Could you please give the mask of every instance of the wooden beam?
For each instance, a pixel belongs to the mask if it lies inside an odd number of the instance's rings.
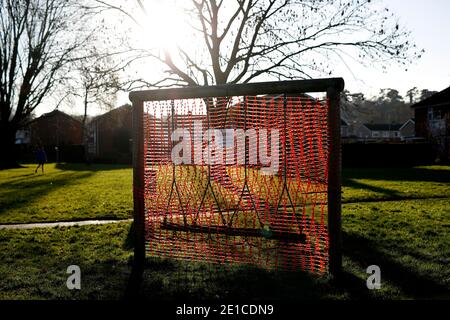
[[[190,225],[171,223],[166,222],[166,223],[161,224],[161,228],[166,230],[196,233],[215,234],[221,234],[231,236],[259,237],[263,237],[270,240],[279,240],[289,242],[305,243],[306,239],[306,235],[297,233],[278,231],[265,231],[260,229],[252,228],[240,228],[221,226],[212,226]]]
[[[129,94],[129,98],[132,102],[139,101],[150,101],[193,98],[221,97],[242,96],[249,95],[272,94],[289,94],[315,92],[326,92],[331,86],[338,92],[342,91],[344,87],[344,80],[341,78],[326,78],[322,79],[302,80],[267,82],[240,84],[233,84],[213,86],[200,86],[152,90],[134,91]]]

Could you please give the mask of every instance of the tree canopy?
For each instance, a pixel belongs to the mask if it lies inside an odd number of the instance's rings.
[[[15,134],[17,130],[25,125],[36,108],[46,101],[51,95],[56,93],[73,75],[73,67],[81,61],[93,58],[89,50],[92,46],[101,47],[97,19],[103,9],[85,5],[90,1],[62,0],[0,0],[0,124],[1,148],[4,155],[1,160],[1,166],[10,166],[14,161],[14,152]]]
[[[155,87],[174,85],[203,85],[251,82],[264,76],[278,79],[309,78],[316,76],[332,74],[337,64],[346,65],[349,60],[355,60],[364,65],[371,65],[375,62],[384,67],[391,63],[407,64],[422,54],[411,41],[409,32],[399,25],[398,21],[388,8],[381,7],[379,2],[371,0],[238,0],[231,1],[216,0],[192,0],[188,1],[171,1],[181,8],[189,28],[179,31],[188,42],[195,42],[193,46],[177,44],[176,50],[153,50],[150,55],[163,65],[166,76],[148,84]],[[137,0],[141,8],[149,10],[158,5],[155,1]],[[133,13],[125,7],[119,8],[131,18]],[[104,4],[109,1],[98,1]],[[167,24],[173,22],[168,19]]]

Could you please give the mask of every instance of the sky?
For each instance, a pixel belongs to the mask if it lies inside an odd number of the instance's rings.
[[[450,0],[382,0],[382,3],[393,11],[398,19],[399,23],[411,31],[411,38],[419,49],[425,49],[425,53],[405,71],[404,67],[393,65],[384,72],[379,68],[365,67],[355,63],[349,62],[347,67],[341,66],[332,76],[344,77],[346,89],[353,93],[362,92],[369,98],[377,95],[382,88],[396,88],[404,97],[407,90],[414,87],[421,89],[426,89],[440,91],[450,86]],[[127,93],[118,94],[117,101],[118,106],[129,102]],[[72,113],[81,113],[81,107],[65,111]],[[92,115],[103,113],[104,111],[92,108]],[[46,108],[40,108],[36,114],[51,111]]]
[[[369,69],[356,65],[351,66],[352,72],[343,75],[346,83],[346,88],[351,92],[361,92],[369,97],[378,93],[381,88],[396,88],[403,96],[408,89],[415,87],[432,90],[440,91],[450,86],[450,0],[385,0],[384,3],[399,17],[399,22],[412,32],[412,37],[418,48],[426,49],[421,59],[409,66],[408,71],[404,71],[404,68],[393,66],[384,73],[374,69]]]

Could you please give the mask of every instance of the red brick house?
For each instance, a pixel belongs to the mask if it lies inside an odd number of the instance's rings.
[[[228,129],[259,129],[276,128],[283,132],[282,122],[284,101],[284,95],[277,96],[251,97],[245,102],[241,100],[231,101],[223,100],[210,110],[209,116],[189,113],[185,114],[178,114],[174,116],[175,123],[174,127],[187,129],[193,139],[195,121],[201,122],[204,130],[208,128],[221,130],[224,138],[223,144],[225,148],[223,158],[227,157],[228,148],[233,149],[234,163],[238,162],[238,154],[233,140],[229,140],[226,133]],[[312,174],[315,169],[318,177],[325,171],[323,156],[320,152],[326,143],[321,140],[318,135],[308,135],[297,128],[305,122],[311,123],[315,130],[320,131],[325,135],[327,114],[323,103],[307,95],[290,95],[286,102],[286,130],[296,130],[300,135],[289,135],[284,143],[289,154],[301,158],[303,153],[298,146],[302,145],[306,149],[313,149],[315,159],[304,164],[308,172]],[[150,163],[161,161],[169,161],[171,154],[171,118],[155,118],[149,115],[149,133],[151,141]],[[295,107],[300,102],[305,103],[310,103],[315,106],[307,115],[302,109]],[[257,159],[257,148],[251,148],[247,155],[248,159]],[[191,142],[191,159],[194,159],[194,138]],[[249,140],[249,143],[259,143],[255,130],[254,140]],[[295,168],[290,168],[288,174],[295,175]],[[207,144],[202,140],[203,148]],[[252,164],[263,165],[259,162]],[[283,150],[281,144],[279,150]]]
[[[415,114],[415,126],[416,136],[424,138],[430,141],[435,145],[439,161],[449,163],[450,161],[450,87],[449,87],[411,106],[414,110]]]
[[[33,120],[29,123],[30,139],[31,144],[35,145],[39,143],[45,146],[82,145],[82,138],[83,134],[82,123],[78,120],[65,113],[58,110],[53,111],[45,114]]]
[[[91,159],[95,161],[111,163],[132,163],[132,109],[131,105],[126,104],[102,115],[96,117],[88,124],[88,152]]]

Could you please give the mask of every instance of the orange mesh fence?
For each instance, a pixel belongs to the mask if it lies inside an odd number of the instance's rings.
[[[304,95],[291,96],[281,95],[277,96],[242,96],[144,102],[144,128],[146,245],[147,255],[228,264],[249,264],[268,269],[301,270],[322,273],[327,271],[328,263],[327,200],[329,140],[328,133],[328,103],[316,100]]]

